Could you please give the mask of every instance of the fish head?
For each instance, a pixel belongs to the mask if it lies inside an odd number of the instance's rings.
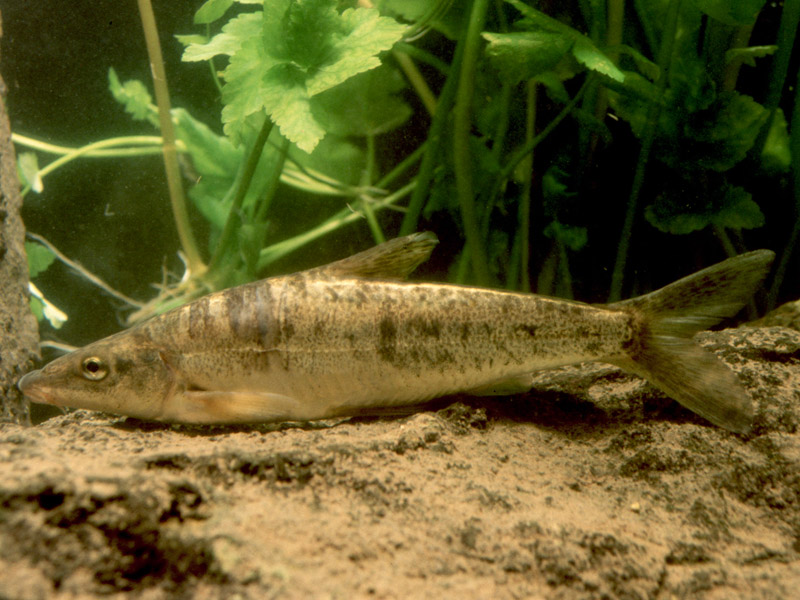
[[[34,402],[62,407],[81,408],[125,415],[142,419],[158,419],[162,413],[164,405],[172,394],[176,385],[174,373],[166,361],[164,353],[147,340],[122,333],[94,343],[54,360],[41,369],[26,374],[18,383],[19,388],[27,398]]]

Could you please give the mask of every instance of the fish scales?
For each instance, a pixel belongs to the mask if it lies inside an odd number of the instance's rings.
[[[344,405],[367,406],[369,397],[384,405],[425,400],[547,367],[619,354],[632,336],[631,317],[624,313],[521,294],[454,286],[330,279],[297,275],[238,287],[205,297],[143,326],[141,331],[171,356],[171,361],[184,376],[190,388],[206,389],[215,384],[233,390],[269,389],[306,401],[320,395],[341,398],[332,404],[331,413],[342,411]],[[383,371],[380,378],[369,377],[377,367]],[[189,334],[175,337],[175,331]]]
[[[437,240],[430,234],[417,234],[394,240],[329,265],[296,274],[271,278],[209,295],[67,355],[24,377],[18,384],[28,398],[39,402],[104,410],[147,419],[196,423],[221,423],[316,419],[420,402],[449,393],[513,389],[533,371],[588,360],[609,361],[643,377],[698,414],[732,431],[747,431],[753,417],[752,401],[728,367],[691,341],[695,332],[737,312],[764,278],[774,255],[768,251],[756,251],[725,261],[644,296],[604,307],[525,294],[456,285],[402,281],[430,252]]]

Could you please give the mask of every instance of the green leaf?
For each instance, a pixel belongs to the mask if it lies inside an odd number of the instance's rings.
[[[469,15],[469,11],[465,10],[464,1],[442,0],[384,0],[377,4],[383,14],[393,14],[402,16],[405,20],[417,27],[432,28],[442,33],[452,40],[456,40],[463,29],[463,25]]]
[[[728,25],[735,26],[752,26],[755,22],[758,15],[767,0],[695,0],[697,7],[706,14]]]
[[[790,138],[786,119],[782,110],[778,108],[773,117],[768,135],[764,145],[761,157],[762,163],[762,169],[769,174],[782,173],[789,171],[792,159],[790,145]]]
[[[589,69],[606,76],[617,82],[623,82],[625,78],[624,73],[603,53],[587,38],[583,37],[577,39],[572,50],[573,54],[578,61]]]
[[[765,219],[757,203],[752,200],[752,195],[741,187],[731,185],[726,191],[724,205],[712,218],[712,222],[717,226],[739,230],[757,228],[764,225]]]
[[[686,166],[695,168],[699,167],[721,171],[727,170],[742,160],[753,145],[760,130],[768,117],[768,111],[750,97],[736,92],[722,93],[709,109],[696,113],[691,119],[686,133],[689,138],[684,144],[682,161]]]
[[[388,132],[399,126],[411,116],[412,110],[397,94],[405,88],[405,81],[397,70],[384,65],[378,68],[356,75],[343,83],[314,97],[312,103],[312,108],[315,119],[330,133],[343,136],[359,136],[376,135]]]
[[[552,72],[546,72],[539,75],[536,80],[544,86],[547,91],[548,96],[552,99],[562,104],[568,104],[570,97],[562,80]]]
[[[245,223],[240,226],[237,236],[239,247],[239,251],[250,279],[254,278],[256,274],[260,250],[264,247],[268,226],[266,223]]]
[[[332,46],[333,55],[338,57],[334,61],[322,60],[311,67],[317,71],[308,78],[308,93],[312,96],[331,88],[351,77],[381,65],[377,55],[381,52],[390,49],[404,34],[406,27],[390,18],[381,16],[376,9],[347,9],[340,15],[341,31],[349,31],[344,37],[334,34],[335,42]]]
[[[43,183],[40,174],[37,155],[32,152],[24,152],[19,154],[18,159],[18,174],[21,182],[28,185],[35,192],[40,194],[43,190]]]
[[[109,77],[109,89],[115,99],[124,106],[126,111],[136,120],[144,120],[148,121],[158,127],[158,119],[157,110],[153,103],[152,97],[144,84],[137,80],[130,80],[122,84],[113,68],[109,68],[108,79]]]
[[[650,60],[637,50],[627,45],[618,45],[606,48],[607,51],[615,51],[621,55],[627,55],[633,60],[640,73],[652,81],[657,80],[660,75],[660,71],[657,64]]]
[[[245,41],[260,38],[262,30],[263,16],[261,12],[254,12],[241,14],[233,18],[224,25],[221,32],[205,43],[193,43],[188,46],[183,53],[182,60],[187,62],[207,60],[221,54],[226,55],[233,55],[239,50]]]
[[[591,39],[575,29],[517,0],[505,0],[522,13],[526,17],[515,25],[535,30],[539,29],[552,33],[572,42],[572,52],[577,61],[589,69],[606,76],[615,81],[620,82],[624,81],[624,73],[602,52],[595,46]]]
[[[41,300],[31,294],[29,301],[29,306],[31,311],[37,319],[37,322],[42,322],[44,319],[44,306]]]
[[[554,165],[548,168],[542,176],[542,191],[545,201],[549,204],[560,203],[565,199],[575,197],[577,193],[569,190],[570,179],[570,175],[560,167]]]
[[[227,138],[216,134],[202,122],[196,120],[185,109],[177,108],[172,110],[172,115],[176,130],[176,135],[185,145],[194,167],[201,177],[232,177],[238,168],[241,157],[241,151],[236,149]]]
[[[657,94],[657,87],[639,73],[628,71],[623,85],[614,83],[609,85],[611,92],[609,96],[610,102],[618,116],[629,123],[634,135],[641,137],[647,126],[650,103]],[[662,123],[666,122],[672,125],[671,117],[673,112],[665,108],[662,112]],[[659,100],[665,104],[669,97],[665,95]],[[667,130],[675,128],[668,125]]]
[[[194,166],[199,175],[197,182],[190,188],[188,193],[198,209],[211,226],[211,247],[213,248],[217,238],[223,227],[231,207],[234,188],[243,157],[248,153],[257,136],[255,130],[247,132],[242,144],[238,147],[234,147],[227,138],[218,136],[193,119],[187,122],[180,118],[177,128],[179,135],[189,147]],[[262,198],[269,183],[276,163],[279,152],[273,144],[266,144],[242,204],[241,215],[245,218],[253,204]],[[217,164],[212,164],[215,152],[219,159]],[[184,131],[190,132],[188,138]]]
[[[233,5],[234,0],[207,0],[197,11],[195,14],[194,21],[195,24],[208,24],[213,22],[222,17],[227,10]]]
[[[207,36],[199,34],[191,34],[181,35],[177,34],[173,37],[175,37],[177,41],[186,47],[193,44],[198,45],[202,45],[207,44],[209,40]]]
[[[656,228],[664,232],[674,234],[686,234],[698,231],[710,225],[735,229],[748,229],[760,227],[764,224],[764,216],[757,204],[753,201],[750,193],[740,187],[723,183],[715,197],[697,196],[693,202],[685,189],[676,189],[668,194],[662,194],[656,202],[645,209],[645,218]]]
[[[544,31],[531,31],[529,32],[501,33],[482,33],[483,38],[488,42],[486,54],[493,67],[499,71],[500,75],[514,83],[531,79],[553,69],[569,50],[573,44],[573,40],[559,33]]]
[[[54,253],[49,249],[41,244],[33,242],[25,242],[25,249],[27,256],[28,262],[29,278],[34,278],[47,269],[54,261],[56,257]]]
[[[236,143],[241,138],[246,119],[264,109],[279,127],[282,134],[304,151],[311,152],[326,132],[313,115],[311,98],[358,74],[381,65],[377,55],[390,47],[402,37],[406,27],[372,9],[348,9],[339,14],[329,0],[309,0],[291,3],[286,0],[276,0],[265,5],[262,32],[259,36],[248,35],[246,39],[238,39],[238,44],[223,75],[226,82],[223,88],[223,120],[226,132]],[[226,31],[231,39],[224,40],[223,49],[235,48],[236,32]],[[219,51],[219,47],[206,52]]]
[[[265,81],[266,77],[264,72],[268,59],[263,45],[258,38],[249,40],[232,56],[224,74],[226,81],[222,91],[222,98],[223,102],[222,117],[226,134],[231,137],[234,144],[238,144],[244,129],[247,117],[264,110],[264,96],[268,93],[267,85],[272,82]]]
[[[275,123],[280,129],[281,133],[303,151],[311,152],[316,146],[325,134],[325,130],[317,121],[312,114],[309,95],[303,83],[290,65],[282,65],[269,72],[265,78],[266,85],[261,98],[263,105]]]
[[[518,25],[527,28],[538,28],[568,36],[575,38],[583,35],[580,32],[552,17],[532,7],[525,4],[519,0],[504,0],[513,6],[524,16],[524,20],[516,23]]]
[[[315,171],[328,176],[342,184],[359,185],[363,182],[364,169],[366,164],[365,153],[361,146],[354,144],[352,139],[333,134],[325,136],[315,148],[311,154],[306,153],[298,149],[294,149],[290,152],[291,158],[303,168]]]
[[[545,236],[558,241],[571,250],[578,251],[585,247],[588,241],[588,233],[585,227],[572,226],[563,224],[556,220],[554,220],[545,228],[543,232]]]
[[[778,50],[778,46],[774,45],[765,45],[731,49],[725,52],[726,63],[732,63],[738,61],[752,67],[756,66],[755,58],[760,58],[774,54]]]

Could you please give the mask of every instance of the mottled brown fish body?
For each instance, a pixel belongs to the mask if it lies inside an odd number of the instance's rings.
[[[267,390],[294,398],[308,411],[294,418],[320,418],[375,406],[411,404],[447,394],[469,390],[541,369],[581,361],[621,355],[633,336],[632,319],[628,313],[528,295],[459,286],[321,278],[301,274],[258,282],[212,295],[149,322],[141,329],[155,344],[167,350],[168,360],[187,380],[191,388],[248,391]]]
[[[693,334],[739,311],[765,276],[774,254],[761,250],[734,257],[644,296],[605,307],[494,290],[443,284],[407,283],[402,281],[430,252],[437,240],[430,234],[416,234],[388,242],[334,263],[293,275],[277,277],[218,292],[64,356],[20,379],[19,388],[32,400],[56,405],[95,409],[147,419],[192,423],[233,423],[315,419],[417,403],[453,392],[516,388],[528,373],[545,368],[589,360],[609,361],[643,377],[682,404],[716,424],[735,431],[748,431],[753,418],[752,401],[730,370],[714,356],[692,342]]]

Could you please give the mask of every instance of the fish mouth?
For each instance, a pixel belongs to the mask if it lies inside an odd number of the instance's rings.
[[[41,386],[38,386],[36,380],[40,372],[37,370],[26,374],[18,381],[17,386],[27,399],[36,403],[59,406],[51,394]]]

